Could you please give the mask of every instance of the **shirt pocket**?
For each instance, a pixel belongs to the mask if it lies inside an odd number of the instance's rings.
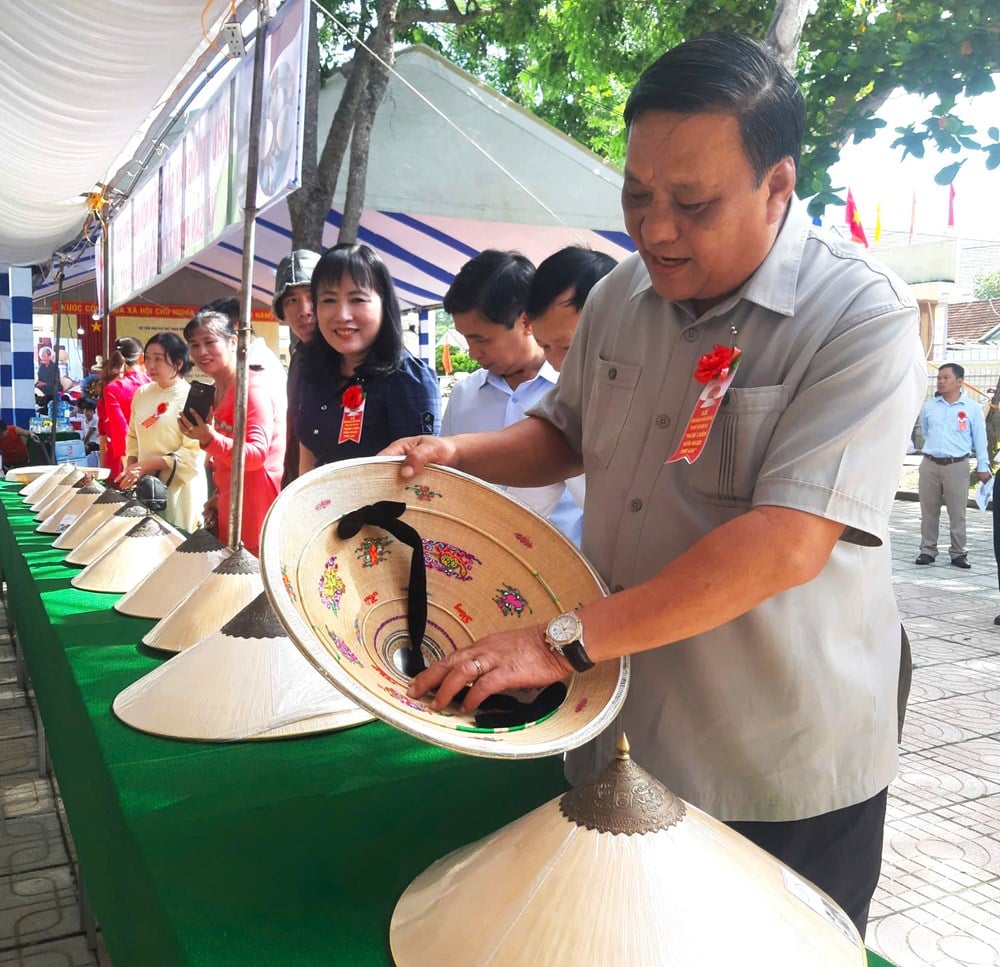
[[[603,468],[607,467],[614,454],[625,427],[642,369],[641,365],[602,359],[598,356],[593,377],[593,386],[583,425],[583,448],[585,463],[591,461]]]
[[[693,466],[701,470],[696,476],[696,488],[702,497],[714,502],[749,504],[775,429],[789,402],[791,389],[782,385],[745,388],[732,388],[727,392],[710,433],[705,451]]]

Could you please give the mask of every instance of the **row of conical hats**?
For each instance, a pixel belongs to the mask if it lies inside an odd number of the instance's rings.
[[[851,922],[828,897],[729,828],[677,798],[632,762],[623,736],[616,760],[591,782],[539,808],[502,829],[435,862],[408,887],[394,909],[389,935],[394,961],[402,967],[430,967],[435,964],[574,965],[642,964],[654,967],[708,963],[863,965],[865,948]],[[266,682],[293,681],[294,675],[274,675],[274,666],[297,654],[295,647],[249,649],[247,642],[275,641],[283,632],[260,593],[218,632],[189,647],[118,697],[114,710],[125,719],[134,711],[137,727],[170,735],[170,703],[184,704],[195,690],[206,722],[214,723],[225,698],[202,686],[205,679],[220,684],[219,666],[232,675],[260,657],[260,673],[241,678],[239,689],[250,705],[265,706],[271,697],[271,728],[259,734],[280,734],[273,691],[266,695]],[[177,607],[199,591],[215,602],[239,597],[229,579],[251,585],[257,561],[243,551],[231,553],[202,531],[169,552],[146,580],[117,602],[118,611],[163,618],[144,641],[156,647],[185,640],[201,632]],[[200,583],[175,604],[176,591],[197,568],[207,569]],[[314,674],[308,679],[319,702],[322,678]],[[305,698],[299,695],[289,704],[301,712]]]
[[[204,529],[186,538],[124,493],[100,486],[88,475],[66,463],[37,478],[21,491],[40,522],[38,532],[58,534],[52,546],[68,551],[65,562],[84,567],[70,582],[79,589],[124,594],[113,606],[122,614],[161,619],[141,640],[144,645],[177,655],[122,692],[114,701],[114,712],[128,725],[157,735],[207,741],[273,738],[332,730],[370,721],[371,717],[324,680],[286,637],[264,594],[257,559],[242,547],[233,553]]]

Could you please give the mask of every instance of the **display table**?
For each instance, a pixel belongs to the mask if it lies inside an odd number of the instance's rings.
[[[87,891],[114,966],[230,965],[234,966],[389,965],[388,924],[397,898],[418,872],[449,851],[481,837],[559,794],[564,788],[560,757],[510,763],[470,758],[426,745],[378,722],[336,734],[262,743],[200,744],[150,737],[120,724],[110,711],[114,696],[161,661],[136,644],[154,622],[120,615],[111,609],[117,595],[79,591],[69,584],[77,569],[63,563],[64,552],[51,549],[53,537],[35,533],[31,511],[20,501],[18,485],[0,483],[0,565],[8,585],[8,602],[34,688]],[[869,965],[886,965],[876,954],[869,954]]]
[[[136,644],[154,622],[119,615],[111,609],[117,595],[78,591],[68,583],[77,569],[63,563],[64,552],[51,549],[53,537],[33,532],[36,525],[13,484],[0,484],[0,561],[8,587],[8,602],[33,684],[87,892],[115,967],[170,965],[389,965],[388,924],[397,898],[415,876],[438,857],[514,819],[564,790],[560,758],[510,763],[475,759],[426,745],[378,722],[340,733],[264,743],[200,744],[155,738],[124,727],[110,712],[116,694],[160,663]]]

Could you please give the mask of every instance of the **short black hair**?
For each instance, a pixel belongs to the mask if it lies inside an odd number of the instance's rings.
[[[239,298],[234,296],[224,296],[216,299],[200,307],[199,311],[210,311],[225,314],[231,319],[234,325],[234,329],[238,327],[241,315],[241,308]]]
[[[189,342],[197,329],[203,326],[213,331],[225,339],[237,339],[238,316],[236,320],[227,313],[213,309],[201,308],[185,326],[183,331],[184,339]]]
[[[123,368],[136,366],[142,353],[142,344],[136,339],[132,337],[122,337],[115,340],[110,358]]]
[[[356,372],[361,377],[389,374],[400,367],[404,353],[401,311],[390,272],[376,251],[365,244],[345,243],[334,246],[321,256],[311,276],[311,295],[317,319],[319,315],[319,286],[337,286],[346,274],[360,288],[376,292],[382,301],[382,317],[379,331],[363,362]],[[298,350],[305,353],[303,363],[309,379],[341,379],[341,356],[319,332]]]
[[[492,323],[512,329],[525,307],[529,287],[536,270],[529,259],[517,252],[487,249],[466,263],[455,277],[445,296],[443,309],[450,314],[477,311]]]
[[[524,310],[529,319],[537,318],[550,308],[558,297],[568,289],[572,289],[569,303],[577,312],[581,310],[592,287],[618,264],[611,256],[594,250],[577,246],[569,246],[558,251],[541,262],[537,268],[529,288]]]
[[[193,365],[190,359],[187,343],[173,331],[165,331],[155,335],[148,340],[145,347],[146,354],[151,345],[159,345],[168,359],[175,365],[179,367],[178,371],[179,375],[184,376],[191,370]]]
[[[798,167],[805,124],[805,101],[796,81],[771,50],[755,40],[729,33],[710,32],[670,49],[642,73],[625,105],[624,118],[627,128],[643,112],[655,110],[687,114],[719,112],[731,113],[738,121],[744,150],[760,185],[771,167],[785,157],[791,157]]]
[[[949,368],[952,370],[955,377],[964,381],[965,370],[963,366],[957,363],[950,362],[946,362],[939,367],[939,371],[945,368]]]
[[[82,409],[87,410],[96,411],[96,401],[88,397],[84,397],[81,402]]]

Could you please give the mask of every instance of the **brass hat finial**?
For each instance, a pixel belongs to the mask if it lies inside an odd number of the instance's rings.
[[[593,780],[566,793],[560,800],[560,810],[566,818],[580,826],[600,832],[631,835],[652,832],[672,826],[684,818],[686,810],[685,803],[631,759],[629,743],[623,732],[616,743],[617,756]]]

